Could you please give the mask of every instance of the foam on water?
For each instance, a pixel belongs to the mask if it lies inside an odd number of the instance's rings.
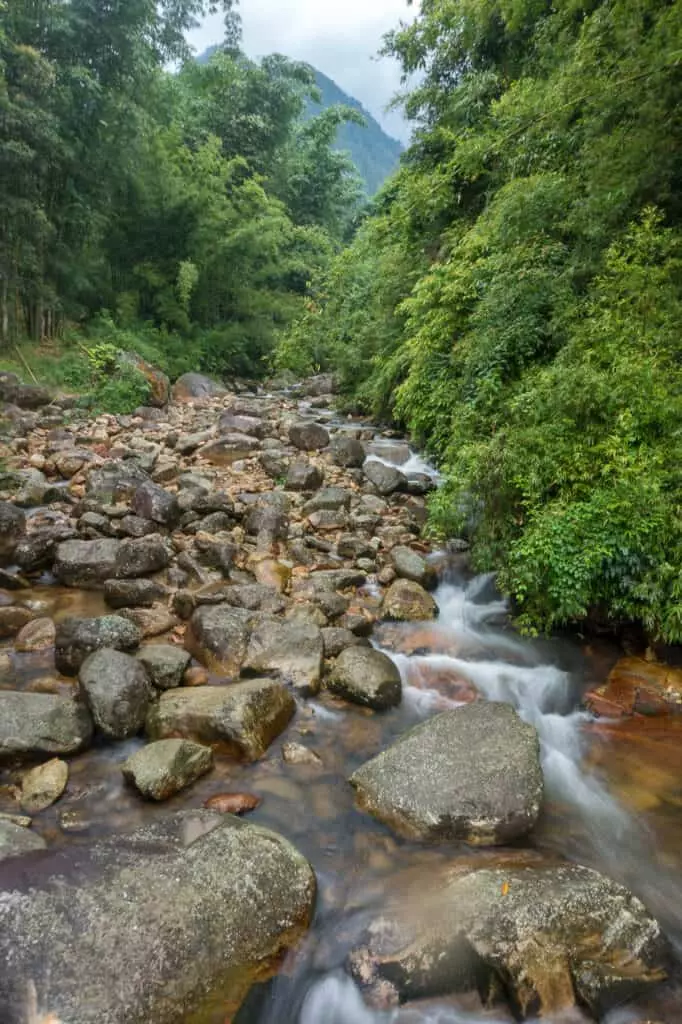
[[[440,481],[441,477],[438,471],[432,466],[421,456],[415,452],[411,452],[409,459],[403,463],[397,463],[389,459],[375,453],[369,455],[367,461],[376,461],[393,468],[397,468],[406,475],[412,475],[421,474],[429,477],[436,482]]]

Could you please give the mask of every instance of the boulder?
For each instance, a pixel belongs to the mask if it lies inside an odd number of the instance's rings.
[[[45,840],[39,835],[27,828],[9,821],[0,820],[0,861],[14,857],[22,856],[29,852],[37,850],[44,850],[46,846]]]
[[[90,619],[73,617],[62,620],[57,627],[55,642],[55,663],[58,671],[67,676],[76,676],[83,663],[90,654],[101,649],[106,648],[123,651],[132,651],[138,647],[141,639],[141,633],[135,625],[121,616],[111,615]]]
[[[26,531],[26,517],[24,512],[9,502],[0,501],[0,564],[11,562],[18,545]]]
[[[54,695],[29,692],[0,691],[0,760],[24,756],[35,757],[75,754],[88,747],[92,739],[93,723],[87,708],[79,701]]]
[[[346,510],[350,507],[352,496],[352,492],[344,488],[338,487],[325,487],[318,491],[304,506],[303,510],[304,514],[308,516],[316,512],[323,511],[335,511]]]
[[[221,416],[218,425],[218,429],[221,435],[225,434],[236,433],[250,436],[261,439],[266,435],[266,425],[260,417],[252,415],[241,415],[230,412],[226,412]]]
[[[23,508],[29,508],[42,505],[51,500],[59,500],[64,494],[50,484],[42,472],[34,468],[4,472],[0,471],[0,491],[14,491],[14,505]]]
[[[339,466],[343,468],[361,468],[365,461],[365,449],[362,443],[358,439],[341,436],[336,436],[332,443],[332,450],[334,462]]]
[[[144,666],[134,657],[119,651],[105,648],[97,651],[88,657],[82,665],[79,672],[80,688],[89,707],[96,727],[106,736],[116,739],[125,739],[138,733],[144,724],[151,695],[151,686]]]
[[[508,842],[528,833],[538,819],[543,795],[543,779],[539,757],[539,740],[535,729],[522,721],[509,705],[493,702],[476,702],[436,716],[407,732],[385,751],[359,768],[350,779],[360,806],[402,834],[424,840],[463,840],[473,845],[495,845]]]
[[[166,587],[152,580],[141,578],[124,580],[115,580],[111,579],[104,582],[104,595],[106,603],[114,609],[134,607],[151,607],[166,596]]]
[[[370,647],[358,646],[347,646],[337,659],[326,685],[331,692],[351,702],[369,707],[375,710],[387,710],[400,704],[402,696],[402,684],[399,670],[387,655]]]
[[[285,488],[290,491],[297,491],[302,492],[313,491],[321,487],[324,480],[324,474],[317,466],[304,459],[298,459],[289,465],[286,479]]]
[[[67,785],[69,774],[68,764],[59,758],[55,758],[26,772],[22,778],[21,787],[21,803],[24,810],[30,813],[39,812],[49,807],[61,797]]]
[[[415,582],[429,589],[433,589],[437,582],[437,575],[435,571],[422,556],[409,547],[399,545],[392,549],[390,555],[392,565],[398,577]]]
[[[320,450],[328,446],[330,439],[328,431],[320,424],[313,422],[300,422],[290,425],[288,433],[290,442],[297,448],[304,451],[313,451]]]
[[[364,646],[368,643],[366,640],[356,635],[349,630],[342,627],[328,627],[321,629],[324,651],[324,657],[329,659],[338,657],[348,647]]]
[[[290,620],[264,619],[252,630],[242,668],[243,673],[260,674],[275,673],[302,695],[312,695],[319,691],[323,660],[323,642],[320,629],[315,625]]]
[[[117,575],[119,554],[121,542],[115,539],[103,539],[101,540],[67,540],[57,546],[53,571],[59,581],[68,586],[87,588],[100,585],[107,579]]]
[[[251,629],[259,616],[246,609],[224,605],[204,605],[196,609],[188,625],[185,637],[185,648],[192,656],[213,673],[230,678],[238,677],[246,653]]]
[[[164,407],[168,404],[170,397],[170,381],[167,375],[157,367],[149,363],[136,353],[132,352],[122,354],[120,361],[132,366],[145,378],[149,389],[148,403],[153,408],[159,409]]]
[[[397,579],[389,588],[384,596],[382,606],[382,614],[384,618],[399,621],[421,621],[436,618],[438,614],[438,607],[435,601],[420,584],[406,579]]]
[[[121,541],[116,561],[115,576],[124,579],[128,579],[155,573],[167,568],[171,559],[171,554],[168,543],[161,535],[153,533],[138,539],[125,540]]]
[[[149,480],[147,472],[134,460],[128,459],[107,462],[103,465],[90,471],[87,478],[86,489],[88,496],[109,504],[113,504],[117,502],[128,502],[133,498],[137,488]]]
[[[407,479],[401,471],[394,467],[374,459],[368,459],[364,466],[364,475],[380,495],[389,495],[397,491],[403,491],[407,489]]]
[[[550,861],[536,854],[520,851],[489,857],[450,861],[429,873],[401,872],[394,881],[394,895],[388,898],[388,910],[368,926],[364,944],[350,955],[351,973],[386,1003],[478,989],[484,1000],[506,994],[516,1018],[552,1018],[580,1005],[600,1020],[612,1008],[649,989],[665,977],[668,952],[661,931],[640,901],[623,887],[584,866]]]
[[[178,402],[190,402],[218,397],[226,393],[226,389],[220,384],[205,375],[190,372],[179,377],[172,388],[172,398]]]
[[[164,690],[179,687],[182,683],[184,674],[191,662],[191,657],[188,652],[177,646],[170,644],[150,644],[142,647],[137,654],[137,658],[143,665],[152,684],[158,689]]]
[[[57,548],[59,544],[74,537],[76,532],[69,523],[61,522],[40,527],[25,536],[19,543],[14,553],[13,559],[20,568],[28,573],[52,566]]]
[[[295,703],[288,689],[280,683],[269,679],[262,679],[219,687],[203,686],[170,690],[162,693],[159,701],[151,707],[147,721],[147,733],[151,739],[186,738],[214,747],[217,751],[245,761],[255,761],[263,755],[271,743],[285,728],[295,711]]]
[[[3,1008],[3,1024],[27,1024],[27,992],[50,1018],[70,1024],[173,1024],[181,1020],[213,1020],[217,1006],[231,1017],[255,979],[262,979],[280,963],[284,952],[301,938],[312,916],[316,880],[308,862],[285,840],[273,832],[207,811],[193,811],[168,816],[133,833],[39,854],[24,861],[7,861],[0,872],[0,1004]]]
[[[121,769],[125,779],[134,785],[141,794],[148,799],[163,801],[190,785],[203,775],[210,771],[213,765],[213,752],[211,748],[183,739],[164,739],[147,745],[133,755],[123,764]]]
[[[136,515],[142,518],[172,529],[176,526],[181,516],[181,512],[177,497],[151,481],[148,481],[141,485],[136,491],[132,501],[132,508]]]
[[[376,456],[398,466],[406,465],[412,455],[409,446],[406,442],[395,440],[391,440],[383,438],[370,442],[367,447],[367,456]]]
[[[229,433],[205,444],[197,452],[198,456],[215,465],[222,466],[230,466],[234,463],[251,457],[260,450],[260,441],[249,435],[237,433]]]
[[[38,409],[49,404],[52,400],[52,395],[47,388],[36,385],[28,385],[21,383],[16,375],[11,373],[0,373],[0,401],[9,403],[21,409],[30,410]]]

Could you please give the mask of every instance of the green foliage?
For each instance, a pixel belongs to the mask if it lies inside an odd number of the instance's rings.
[[[653,636],[682,642],[682,224],[680,161],[682,154],[682,9],[659,0],[599,2],[579,11],[571,2],[551,6],[531,0],[423,0],[420,17],[388,38],[386,48],[421,80],[405,102],[415,128],[415,142],[352,244],[322,277],[314,304],[294,326],[279,350],[280,361],[341,367],[350,391],[371,407],[405,422],[442,465],[446,481],[430,505],[434,530],[468,534],[477,566],[497,570],[500,584],[513,599],[521,626],[532,633],[590,617],[642,621]]]

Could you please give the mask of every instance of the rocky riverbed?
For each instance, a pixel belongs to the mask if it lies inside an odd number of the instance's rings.
[[[463,542],[434,552],[421,534],[436,476],[401,438],[334,413],[330,378],[320,377],[291,389],[224,389],[193,373],[176,383],[170,403],[127,417],[83,418],[72,401],[6,380],[0,450],[0,999],[2,1024],[155,1024],[274,1021],[307,1024],[530,1019],[598,1021],[622,1005],[631,1022],[675,999],[674,925],[659,923],[637,896],[649,893],[585,844],[572,849],[561,833],[582,834],[590,804],[577,779],[582,753],[556,740],[557,720],[600,737],[589,750],[596,764],[615,714],[632,733],[651,707],[666,723],[680,701],[675,670],[633,658],[619,663],[609,677],[582,669],[581,683],[514,639],[499,598],[451,582],[466,568]],[[588,688],[587,705],[604,719],[569,717]],[[262,985],[289,952],[274,987]]]

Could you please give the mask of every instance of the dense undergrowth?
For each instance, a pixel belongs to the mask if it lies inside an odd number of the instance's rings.
[[[444,468],[446,482],[432,503],[432,526],[444,533],[467,533],[478,568],[495,570],[526,631],[547,630],[594,615],[612,622],[637,620],[667,642],[682,642],[682,8],[657,0],[595,0],[585,4],[495,0],[423,0],[420,18],[388,39],[387,48],[401,59],[406,73],[420,71],[421,83],[405,100],[416,134],[401,171],[379,196],[352,244],[315,281],[308,306],[279,346],[279,363],[302,373],[316,366],[338,370],[350,400],[405,424]]]

